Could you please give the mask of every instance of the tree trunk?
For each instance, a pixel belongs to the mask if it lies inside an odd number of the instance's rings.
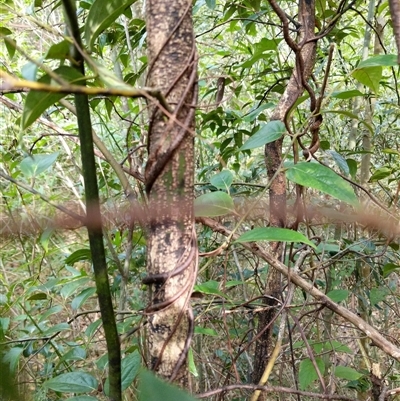
[[[146,187],[152,219],[149,225],[147,260],[148,276],[142,281],[150,287],[150,303],[146,311],[148,318],[148,344],[151,369],[155,370],[162,378],[177,382],[183,386],[187,385],[186,357],[193,330],[193,320],[189,302],[196,274],[197,262],[197,242],[194,229],[193,198],[194,168],[194,118],[197,99],[197,63],[192,22],[192,0],[169,1],[165,0],[147,0],[146,5],[148,60],[149,68],[147,86],[161,91],[169,106],[169,112],[153,103],[149,103],[150,119],[148,142],[149,155],[145,173]]]
[[[254,382],[259,382],[267,364],[272,345],[271,340],[274,321],[276,317],[277,299],[281,298],[281,274],[272,267],[270,267],[264,291],[264,303],[267,309],[259,314],[258,332],[256,345],[253,378]],[[286,227],[286,180],[284,171],[278,172],[282,166],[282,138],[265,146],[265,160],[268,177],[270,181],[269,197],[270,219],[270,227]],[[283,95],[274,112],[271,119],[286,122],[289,111],[304,90],[303,82],[308,80],[314,67],[316,50],[316,41],[311,41],[303,45],[300,42],[296,56],[296,66]],[[299,17],[301,25],[300,40],[314,38],[315,18],[315,2],[311,1],[299,0]],[[278,243],[271,243],[271,249],[275,256],[280,258],[284,248]],[[275,3],[271,1],[274,10],[283,13]]]

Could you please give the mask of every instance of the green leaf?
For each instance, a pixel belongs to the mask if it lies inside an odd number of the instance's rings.
[[[223,297],[227,297],[224,293],[219,290],[219,282],[218,282],[214,280],[211,280],[204,283],[200,284],[194,286],[194,291],[198,291],[198,292],[206,294],[217,295]]]
[[[359,203],[353,189],[350,184],[338,175],[332,170],[322,165],[315,163],[301,162],[296,164],[295,164],[288,168],[286,175],[289,180],[303,186],[313,188],[330,195],[337,199],[338,199],[355,206]]]
[[[318,379],[318,375],[312,362],[310,359],[305,359],[300,363],[299,372],[299,386],[301,390],[307,389],[312,382]],[[320,358],[316,358],[316,363],[321,374],[324,375],[325,365],[324,361]]]
[[[75,291],[82,286],[87,286],[88,282],[91,282],[90,278],[86,276],[86,277],[73,278],[68,282],[64,285],[60,291],[60,295],[65,298],[67,298],[72,295]]]
[[[388,289],[383,287],[378,287],[380,288],[373,288],[370,290],[369,297],[371,305],[375,305],[384,300],[389,293],[389,291]]]
[[[338,290],[333,290],[327,293],[327,295],[332,301],[336,302],[340,302],[348,298],[349,294],[349,292],[350,291],[346,290],[336,289]]]
[[[247,122],[251,122],[255,120],[256,118],[263,110],[272,108],[276,106],[274,103],[265,103],[267,104],[263,104],[255,109],[255,110],[250,111],[249,113],[243,116],[242,121]]]
[[[137,0],[95,0],[91,7],[85,23],[85,34],[86,43],[89,49],[93,51],[94,44],[98,36],[106,29],[124,12],[126,8],[127,8]]]
[[[400,269],[400,266],[392,263],[386,263],[383,267],[383,277],[387,277],[393,272]]]
[[[43,387],[55,391],[60,392],[87,393],[98,389],[98,381],[91,375],[87,373],[83,372],[76,371],[62,374],[48,380],[43,383]]]
[[[69,256],[65,259],[65,264],[70,265],[72,266],[75,262],[86,260],[91,261],[91,254],[90,249],[81,249],[74,252]]]
[[[398,66],[397,57],[397,55],[391,54],[383,54],[385,55],[380,55],[374,56],[360,62],[357,68],[374,67],[378,66],[385,67],[393,67]]]
[[[22,117],[22,128],[25,129],[31,125],[46,109],[54,104],[61,99],[66,96],[66,94],[50,93],[34,91],[30,91],[27,96],[25,102]],[[83,77],[77,70],[71,67],[62,66],[53,71],[66,81],[75,83],[80,81]],[[51,77],[46,74],[38,80],[39,83],[51,84]]]
[[[91,396],[84,395],[80,396],[77,396],[69,398],[65,401],[98,401],[98,398],[93,397]]]
[[[42,293],[38,293],[34,294],[27,298],[29,300],[42,300],[47,299],[47,295],[48,294],[40,292]]]
[[[53,165],[57,158],[60,153],[56,152],[52,154],[34,154],[23,159],[20,164],[20,168],[23,174],[28,178],[35,177],[45,171]]]
[[[346,160],[347,164],[349,168],[349,172],[351,177],[354,179],[356,177],[357,169],[357,161],[353,159],[349,158],[347,159]]]
[[[218,336],[218,334],[215,329],[209,328],[205,328],[197,326],[196,325],[194,332],[196,333],[194,334],[199,334],[211,336]]]
[[[221,191],[217,191],[204,194],[195,199],[194,203],[195,217],[212,217],[221,216],[225,215],[234,211],[234,204],[232,198],[226,193]]]
[[[132,353],[127,355],[126,357],[122,359],[121,364],[121,368],[122,376],[121,378],[122,382],[121,387],[123,392],[130,386],[137,375],[141,364],[141,356],[137,350]],[[109,378],[107,378],[105,383],[104,390],[106,395],[109,396]]]
[[[64,40],[60,42],[52,45],[47,52],[46,56],[44,57],[47,59],[58,59],[63,60],[68,58],[71,44],[66,40]]]
[[[384,179],[388,177],[393,173],[393,169],[391,168],[386,167],[382,167],[377,169],[376,169],[370,178],[370,182],[378,181]]]
[[[185,401],[196,401],[196,399],[189,394],[177,387],[165,382],[158,378],[152,373],[148,371],[144,370],[140,372],[139,377],[140,379],[138,388],[139,398],[138,396],[139,401]]]
[[[216,5],[216,0],[206,0],[206,4],[209,9],[214,10],[214,9]]]
[[[210,181],[213,186],[219,189],[226,190],[228,190],[231,185],[233,181],[233,174],[228,170],[224,170],[210,178]]]
[[[256,148],[272,142],[277,140],[282,137],[286,130],[285,126],[282,122],[278,120],[274,120],[262,125],[260,129],[245,142],[239,150],[247,150]]]
[[[235,242],[236,243],[248,242],[265,241],[293,242],[299,242],[304,243],[311,246],[316,249],[315,244],[302,234],[296,231],[291,230],[283,228],[265,227],[260,227],[246,232],[239,237]]]
[[[341,99],[348,99],[353,97],[364,96],[364,94],[358,90],[354,89],[355,90],[350,90],[333,92],[331,96],[331,97]]]
[[[71,304],[72,309],[76,310],[82,306],[86,300],[96,293],[96,289],[95,287],[91,287],[83,290],[79,295],[74,298]]]
[[[337,366],[335,369],[334,373],[336,377],[345,379],[350,381],[355,380],[357,380],[363,376],[363,374],[358,372],[354,369],[349,367],[341,366]]]
[[[199,375],[194,361],[193,352],[192,348],[189,348],[188,357],[188,365],[189,371],[194,377],[198,377]]]
[[[41,333],[45,336],[51,336],[52,334],[67,330],[71,330],[71,328],[69,324],[67,323],[59,323],[49,328]]]
[[[343,174],[347,176],[348,174],[349,176],[349,167],[347,163],[345,158],[340,154],[337,152],[333,150],[327,150],[326,153],[330,155],[333,159]]]
[[[382,67],[378,66],[373,67],[357,68],[352,72],[352,76],[362,84],[366,86],[372,90],[376,95],[379,91],[379,84],[382,77]]]

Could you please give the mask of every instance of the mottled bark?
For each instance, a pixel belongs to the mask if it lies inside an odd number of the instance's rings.
[[[197,262],[197,245],[194,229],[193,199],[194,161],[194,112],[197,99],[196,56],[191,14],[193,9],[191,0],[168,1],[164,0],[147,0],[146,5],[148,60],[149,67],[147,86],[161,90],[169,104],[172,115],[154,104],[150,105],[150,122],[148,142],[149,153],[145,176],[150,208],[157,211],[157,217],[151,222],[148,232],[148,275],[143,281],[150,286],[150,303],[147,309],[148,319],[148,332],[149,366],[165,379],[173,380],[185,386],[187,380],[186,357],[193,329],[193,321],[189,301],[195,277]]]
[[[297,47],[296,64],[288,84],[270,120],[279,120],[286,123],[291,108],[304,91],[304,86],[310,77],[315,63],[316,47],[316,41],[309,40],[314,37],[315,17],[315,1],[300,0],[299,7],[299,17],[302,28],[300,34],[300,43],[290,46]],[[273,329],[273,323],[276,317],[277,299],[281,298],[281,274],[271,266],[270,268],[264,291],[264,303],[267,309],[259,314],[258,331],[258,338],[256,344],[253,379],[255,383],[259,381],[265,369],[271,349],[271,337]],[[279,171],[282,167],[282,147],[283,139],[265,145],[265,162],[270,185],[269,194],[270,226],[277,227],[286,227],[286,180],[284,171]],[[270,245],[275,256],[279,258],[283,250],[281,244],[275,243]],[[269,1],[276,12],[281,12],[274,1]],[[308,43],[301,43],[305,38]]]

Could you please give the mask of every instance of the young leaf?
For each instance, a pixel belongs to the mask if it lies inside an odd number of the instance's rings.
[[[286,175],[289,180],[303,186],[313,188],[330,195],[337,199],[338,199],[355,206],[359,203],[353,189],[350,184],[338,175],[332,170],[322,165],[315,163],[301,162],[296,164],[295,164],[288,168]]]
[[[233,181],[233,177],[232,173],[228,170],[224,170],[210,178],[210,181],[213,186],[219,189],[226,190],[228,190],[231,185]]]
[[[246,150],[253,149],[274,141],[280,138],[284,134],[286,130],[285,126],[282,122],[278,120],[274,120],[262,125],[260,129],[245,142],[239,150]]]
[[[195,199],[194,203],[195,215],[197,217],[213,217],[225,215],[233,211],[234,210],[234,206],[232,198],[226,193],[221,191],[217,191],[204,194]]]
[[[300,363],[299,372],[299,380],[300,390],[304,390],[314,381],[318,379],[318,375],[312,362],[310,359],[305,359]],[[321,374],[323,375],[325,370],[325,365],[324,361],[320,358],[316,358],[316,363],[318,367]]]
[[[189,394],[177,387],[165,382],[158,378],[152,373],[148,371],[143,370],[139,375],[140,380],[138,388],[139,396],[139,401],[178,401],[196,401],[196,399]]]
[[[263,228],[261,227],[246,232],[239,237],[235,242],[239,243],[244,242],[268,241],[291,242],[301,242],[316,248],[315,244],[302,234],[296,231],[288,229],[281,228],[267,227]]]
[[[341,366],[337,366],[335,369],[334,373],[336,377],[345,379],[350,381],[357,380],[363,376],[363,374],[356,371],[356,370],[349,367]]]
[[[127,8],[137,0],[95,0],[90,9],[85,25],[85,35],[86,43],[90,50],[93,50],[94,44],[98,36],[106,29],[124,12],[126,8]]]
[[[83,393],[88,393],[98,389],[98,381],[91,375],[87,373],[83,372],[76,371],[59,375],[48,380],[43,383],[43,387],[55,391],[60,392]]]

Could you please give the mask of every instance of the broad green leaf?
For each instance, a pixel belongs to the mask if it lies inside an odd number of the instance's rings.
[[[217,295],[223,297],[227,297],[224,293],[219,290],[219,282],[212,280],[211,280],[204,283],[200,284],[194,286],[194,291],[198,291],[198,292],[206,294]]]
[[[239,150],[247,150],[256,148],[272,142],[277,140],[282,137],[286,130],[285,126],[282,122],[278,120],[274,120],[262,125],[260,129],[247,140]]]
[[[393,272],[400,269],[400,266],[392,263],[386,263],[383,267],[382,272],[383,270],[383,277],[385,277],[385,278],[391,274]]]
[[[370,290],[369,297],[371,305],[375,305],[382,301],[386,298],[389,293],[389,291],[387,288],[383,287],[378,287],[380,288],[373,288]]]
[[[301,390],[307,389],[312,382],[318,379],[318,375],[312,362],[310,359],[305,359],[300,363],[299,372],[299,386]],[[321,374],[324,375],[325,365],[324,361],[320,358],[316,358],[316,363]]]
[[[76,372],[71,372],[62,374],[48,380],[43,383],[43,387],[58,392],[87,393],[91,392],[98,389],[98,383],[96,379],[91,375],[85,372],[74,371]]]
[[[57,59],[64,60],[68,58],[71,44],[66,40],[64,40],[60,42],[52,45],[48,51],[45,57],[47,59]]]
[[[127,8],[137,0],[95,0],[91,7],[85,23],[85,34],[86,43],[89,49],[93,50],[95,41],[100,34],[106,29],[124,12],[126,8]]]
[[[194,332],[196,333],[194,334],[199,334],[211,336],[218,336],[218,334],[215,329],[209,328],[205,328],[197,326],[196,325]]]
[[[334,373],[336,377],[345,379],[350,381],[355,380],[357,380],[363,376],[363,374],[358,372],[354,369],[349,367],[341,366],[337,366],[335,369]]]
[[[370,178],[370,182],[378,181],[384,179],[388,177],[393,173],[393,169],[391,168],[386,167],[382,167],[377,169],[376,169]]]
[[[121,381],[122,381],[121,385],[122,391],[126,390],[130,386],[137,375],[141,364],[141,356],[137,350],[123,358],[121,362]],[[107,378],[105,383],[104,390],[106,395],[109,396],[109,378]]]
[[[352,72],[352,76],[361,83],[371,89],[375,93],[379,93],[379,84],[382,77],[382,67],[378,66],[373,67],[357,68]]]
[[[84,395],[80,396],[77,396],[69,398],[65,401],[99,401],[98,398],[93,397],[91,396]]]
[[[72,265],[75,263],[79,261],[87,260],[89,261],[92,259],[90,249],[81,249],[74,252],[65,259],[65,264],[73,266]]]
[[[256,118],[263,110],[272,108],[276,106],[274,103],[269,103],[271,102],[264,104],[263,104],[250,112],[247,114],[243,116],[242,120],[245,122],[251,122],[255,120]]]
[[[349,291],[347,290],[336,289],[338,290],[333,290],[327,293],[327,296],[333,301],[338,303],[348,298],[349,294]]]
[[[177,387],[165,382],[158,378],[152,373],[148,371],[144,370],[139,373],[139,379],[140,379],[138,388],[139,398],[138,396],[139,401],[185,401],[197,401],[194,397]]]
[[[211,217],[222,216],[232,212],[234,209],[234,204],[232,198],[226,193],[221,191],[217,191],[204,194],[195,199],[194,203],[195,217]]]
[[[397,57],[397,55],[391,54],[385,54],[383,55],[377,55],[361,61],[357,67],[358,68],[374,67],[378,66],[385,67],[393,67],[398,66]]]
[[[25,129],[31,125],[35,120],[43,114],[46,109],[54,104],[61,99],[66,96],[66,94],[50,93],[34,91],[30,91],[27,96],[25,102],[22,117],[22,128]],[[63,79],[71,83],[77,83],[82,80],[82,76],[75,68],[64,66],[62,66],[53,71]],[[51,84],[51,77],[46,74],[38,80],[39,83]]]
[[[210,178],[210,181],[213,186],[219,189],[226,190],[228,190],[231,185],[233,181],[233,177],[232,173],[228,170],[224,170]]]
[[[316,163],[301,162],[291,166],[287,170],[286,175],[289,180],[303,186],[312,188],[328,194],[338,199],[355,206],[359,203],[351,185],[332,170],[327,167]]]
[[[265,227],[260,227],[246,232],[239,237],[235,242],[238,243],[246,242],[267,241],[292,242],[301,242],[316,248],[315,244],[302,234],[296,231],[291,230],[283,228]]]
[[[53,165],[57,158],[59,154],[58,152],[51,154],[34,154],[25,158],[21,161],[20,166],[22,173],[28,178],[35,177],[45,171]]]
[[[364,94],[358,90],[354,89],[354,90],[341,91],[333,92],[331,96],[331,97],[341,99],[348,99],[353,97],[364,96]]]
[[[79,295],[74,298],[71,304],[72,309],[76,310],[82,306],[86,300],[96,293],[96,289],[95,287],[91,287],[83,290]]]

